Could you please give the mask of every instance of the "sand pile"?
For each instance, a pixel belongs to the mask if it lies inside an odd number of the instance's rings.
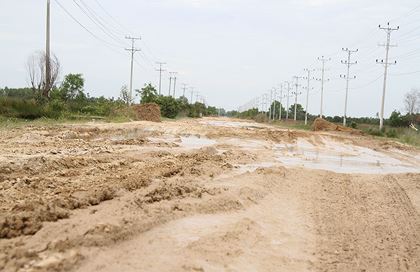
[[[320,118],[317,118],[314,122],[312,128],[315,131],[333,131],[348,132],[354,134],[360,134],[362,133],[358,130],[357,130],[332,123]]]
[[[147,103],[149,104],[145,104],[137,105],[133,106],[136,116],[138,120],[146,121],[159,122],[161,121],[160,116],[161,118],[160,106],[154,103]]]

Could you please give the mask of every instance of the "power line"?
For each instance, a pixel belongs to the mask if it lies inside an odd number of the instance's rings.
[[[415,74],[420,73],[420,70],[417,71],[409,72],[394,74],[389,74],[392,76],[401,76]]]
[[[130,30],[123,25],[110,14],[98,0],[95,0],[96,4],[103,10],[108,17],[109,17],[118,25],[123,29],[129,33],[131,32]]]
[[[80,2],[86,9],[93,18],[111,34],[118,39],[121,37],[123,37],[123,33],[115,30],[116,29],[112,29],[111,25],[106,22],[108,21],[105,20],[98,14],[86,4],[83,0],[79,0]]]
[[[118,48],[122,48],[120,46],[110,43],[107,41],[101,38],[95,34],[86,27],[69,12],[59,1],[60,0],[55,0],[55,1],[62,10],[74,21],[94,38],[100,41],[106,45],[112,50],[115,52],[121,53],[117,51],[112,47]]]
[[[125,46],[125,43],[124,43],[120,40],[117,38],[104,27],[101,23],[96,21],[88,12],[85,8],[84,8],[75,0],[73,0],[73,2],[86,16],[89,20],[93,23],[106,35],[116,42],[122,44],[120,45]]]

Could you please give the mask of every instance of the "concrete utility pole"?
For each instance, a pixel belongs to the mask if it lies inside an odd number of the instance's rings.
[[[268,95],[266,92],[263,96],[263,106],[264,104],[263,109],[263,111],[265,115],[266,115],[266,114],[268,110]]]
[[[384,76],[383,91],[381,103],[380,120],[380,130],[384,129],[383,128],[384,122],[384,114],[385,98],[387,83],[387,79],[388,65],[396,64],[396,61],[392,63],[389,63],[389,51],[390,47],[394,47],[397,45],[392,45],[390,44],[391,40],[391,33],[394,31],[399,30],[399,25],[395,28],[390,27],[389,21],[386,27],[382,27],[380,24],[378,28],[384,30],[387,34],[387,40],[386,44],[382,44],[379,46],[384,46],[386,50],[385,62],[384,60],[378,61],[380,60],[376,60],[377,63],[380,64],[384,65]]]
[[[322,62],[322,67],[321,72],[322,70],[321,85],[321,97],[320,114],[320,118],[323,118],[323,99],[324,91],[325,73],[325,64],[327,61],[331,61],[331,58],[326,58],[323,56],[320,58],[317,59]]]
[[[294,115],[294,121],[297,121],[297,100],[298,96],[300,93],[298,91],[298,87],[300,86],[299,82],[299,78],[300,79],[304,77],[294,76],[295,80],[296,80],[295,87],[296,88],[295,91],[295,98]]]
[[[177,73],[178,72],[173,72],[174,86],[173,93],[173,97],[176,98],[176,85],[177,75],[176,77]]]
[[[288,121],[289,117],[289,104],[290,88],[290,82],[288,81],[284,83],[288,84],[287,85],[287,102],[286,117],[286,121]]]
[[[279,103],[280,101],[279,112],[279,120],[282,120],[282,107],[283,91],[283,84],[280,84],[280,99]]]
[[[273,91],[271,88],[270,93],[269,107],[268,114],[269,120],[271,120],[272,112],[272,105],[273,95]]]
[[[136,49],[135,46],[135,41],[142,39],[139,37],[133,37],[127,36],[124,38],[131,40],[131,44],[132,44],[131,48],[126,49],[126,50],[131,52],[131,71],[130,75],[129,94],[129,106],[131,105],[132,101],[132,95],[133,77],[133,65],[135,51],[136,52],[140,51],[140,49]]]
[[[277,89],[275,88],[273,88],[273,107],[272,118],[273,122],[275,120],[276,108],[277,108],[276,103],[277,93]]]
[[[341,61],[341,63],[346,65],[347,67],[347,74],[345,75],[340,75],[340,77],[346,79],[346,89],[345,100],[344,111],[343,122],[343,126],[346,126],[347,122],[347,107],[348,101],[349,83],[350,79],[354,79],[356,78],[355,76],[351,78],[350,77],[350,67],[353,65],[357,64],[357,60],[356,62],[351,62],[351,55],[354,53],[358,52],[358,49],[354,50],[351,50],[347,48],[343,48],[342,50],[346,52],[347,52],[347,60]]]
[[[173,72],[169,72],[170,76],[169,81],[169,85],[168,96],[171,96],[172,86],[172,78]]]
[[[182,90],[183,88],[183,97],[185,97],[186,90],[187,88],[187,84],[184,83],[182,84],[183,86]]]
[[[159,65],[159,69],[156,70],[159,72],[159,95],[161,95],[161,91],[162,79],[162,72],[166,71],[167,70],[163,70],[162,67],[162,66],[166,64],[167,63],[161,62],[155,62]]]
[[[193,97],[194,91],[194,87],[190,87],[190,93],[191,95],[190,104],[193,104]]]
[[[303,78],[307,80],[307,84],[306,88],[307,90],[306,101],[305,118],[305,125],[307,125],[308,121],[308,111],[309,97],[310,85],[310,81],[314,78],[312,77],[311,79],[311,72],[315,72],[313,71],[315,70],[307,68],[303,70],[306,72],[307,72],[307,77],[305,77]]]
[[[46,96],[49,92],[51,88],[51,66],[50,45],[50,0],[47,0],[47,4],[46,33],[46,45],[45,66],[45,83],[44,96]]]

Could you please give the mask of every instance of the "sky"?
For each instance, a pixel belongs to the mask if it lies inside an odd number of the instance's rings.
[[[360,49],[351,58],[359,64],[351,66],[350,75],[357,78],[350,81],[348,116],[375,116],[380,110],[384,67],[375,63],[385,57],[385,48],[377,45],[386,42],[386,33],[378,28],[379,24],[385,25],[389,20],[392,27],[400,26],[400,30],[392,32],[391,41],[398,46],[390,48],[390,62],[396,60],[398,64],[390,66],[386,96],[385,117],[395,110],[404,111],[403,96],[413,88],[420,88],[420,2],[416,0],[175,0],[51,0],[51,48],[62,64],[61,79],[68,73],[82,73],[86,81],[85,90],[93,96],[119,97],[121,86],[129,84],[130,66],[130,53],[124,50],[130,45],[125,35],[139,36],[143,39],[136,42],[136,47],[142,51],[135,53],[134,80],[134,89],[141,89],[147,82],[157,86],[159,78],[156,61],[165,62],[164,68],[162,92],[167,95],[169,86],[169,71],[177,72],[177,95],[182,94],[182,82],[192,87],[212,105],[230,110],[241,107],[275,87],[286,92],[284,81],[293,81],[293,76],[305,76],[304,68],[314,69],[313,77],[321,78],[319,57],[332,58],[326,64],[324,98],[323,114],[343,116],[346,81],[339,76],[346,73],[346,66],[339,62],[347,57],[341,48]],[[45,30],[46,0],[0,0],[0,87],[20,87],[29,86],[25,63],[30,55],[45,48]],[[320,104],[321,82],[314,80],[310,82],[309,113],[320,114]],[[298,103],[305,105],[306,91],[298,86]],[[83,25],[85,30],[67,14],[64,9]],[[91,16],[95,16],[102,24],[95,23]],[[308,82],[301,80],[300,84],[305,87]],[[188,88],[186,96],[191,96]],[[86,5],[92,13],[86,10]]]

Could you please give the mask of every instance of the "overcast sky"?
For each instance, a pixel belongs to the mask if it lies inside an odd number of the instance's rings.
[[[357,79],[351,81],[351,89],[349,95],[349,116],[373,116],[379,111],[383,80],[383,66],[375,64],[375,60],[384,58],[385,50],[377,45],[386,41],[386,33],[377,28],[391,19],[391,26],[400,26],[400,30],[392,33],[392,41],[399,46],[390,50],[390,61],[398,60],[398,65],[391,66],[386,99],[386,117],[395,109],[403,111],[403,95],[412,88],[420,88],[420,73],[412,73],[420,71],[420,9],[418,0],[194,0],[77,0],[80,6],[87,5],[113,34],[107,35],[87,17],[72,0],[52,0],[52,50],[60,59],[63,70],[60,78],[69,73],[82,73],[86,80],[86,91],[95,96],[118,97],[121,86],[129,83],[129,53],[123,50],[127,44],[123,35],[141,36],[143,40],[136,44],[143,52],[137,53],[133,86],[138,89],[149,82],[157,86],[158,80],[155,61],[167,62],[165,69],[179,72],[177,93],[182,92],[180,83],[185,83],[196,88],[209,104],[228,109],[235,109],[283,82],[304,74],[303,68],[320,69],[320,63],[316,58],[325,55],[332,59],[327,65],[326,77],[331,79],[325,86],[325,102],[324,112],[329,115],[343,115],[345,81],[338,76],[345,73],[346,67],[339,62],[347,57],[341,48],[360,49],[353,59],[360,63],[352,67],[351,75],[356,75]],[[28,85],[25,63],[29,55],[45,48],[45,26],[46,0],[0,0],[0,87],[20,87]],[[320,106],[320,83],[313,80],[310,100],[309,113],[318,114]],[[57,1],[87,28],[100,39],[95,38],[69,17],[59,5]],[[167,94],[169,74],[164,73],[163,90]],[[305,96],[301,95],[298,103],[304,103]],[[318,69],[314,76],[320,77]],[[110,16],[97,3],[103,6]]]

